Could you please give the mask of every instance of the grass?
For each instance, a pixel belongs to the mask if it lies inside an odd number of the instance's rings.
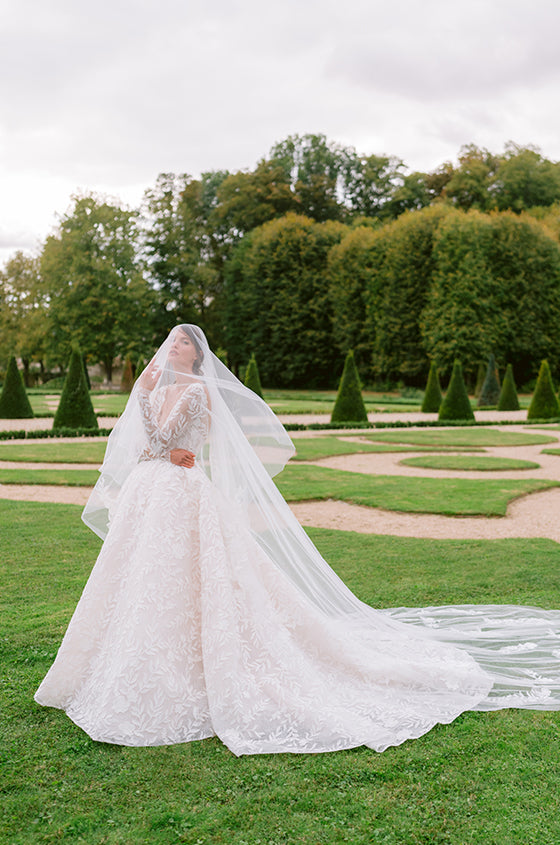
[[[433,513],[462,516],[472,515],[501,516],[505,515],[508,503],[518,497],[539,490],[560,486],[560,482],[544,480],[518,480],[434,478],[426,478],[399,476],[375,476],[332,469],[326,467],[289,465],[275,480],[283,496],[289,501],[322,500],[330,499],[341,500],[356,504],[403,512]]]
[[[60,442],[53,440],[46,442],[38,442],[28,441],[21,443],[0,442],[0,461],[70,463],[91,463],[97,465],[102,463],[106,447],[106,439],[102,441],[70,442]]]
[[[444,429],[383,431],[361,435],[375,442],[381,442],[404,443],[418,445],[449,446],[476,446],[480,447],[491,446],[510,446],[533,445],[558,442],[556,437],[535,434],[523,431],[501,431],[493,429],[461,427],[451,429]]]
[[[0,484],[35,485],[84,486],[94,486],[100,476],[97,470],[53,469],[24,469],[14,468],[12,469],[0,469]]]
[[[38,707],[31,697],[49,666],[99,548],[99,540],[81,525],[77,506],[0,502],[0,529],[4,543],[0,564],[0,643],[3,671],[0,708],[3,782],[0,810],[0,841],[10,845],[45,845],[49,843],[99,845],[336,845],[340,843],[399,845],[519,845],[560,841],[560,774],[557,757],[560,717],[559,713],[510,711],[465,714],[451,725],[438,727],[422,738],[379,754],[363,748],[323,755],[270,755],[236,758],[216,739],[173,747],[127,748],[93,742],[61,712]],[[507,602],[560,606],[560,545],[546,540],[440,541],[374,537],[315,529],[308,532],[338,572],[362,599],[383,606],[438,603]]]
[[[460,455],[426,455],[403,459],[400,463],[407,466],[436,469],[463,471],[497,471],[537,469],[541,466],[535,462],[518,459],[513,459],[501,457]]]
[[[328,437],[294,438],[294,442],[297,452],[292,461],[312,461],[336,455],[363,453],[389,453],[410,452],[410,447],[406,446],[387,444],[382,444],[343,440],[333,436]],[[433,451],[435,447],[426,446],[419,448]],[[443,445],[442,449],[448,448]]]

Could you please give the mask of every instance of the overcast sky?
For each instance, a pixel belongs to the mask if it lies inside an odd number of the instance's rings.
[[[106,193],[134,205],[162,171],[187,172],[195,176],[206,170],[252,168],[276,142],[291,134],[324,133],[331,140],[354,146],[359,152],[397,155],[412,170],[430,170],[447,160],[455,161],[461,145],[471,142],[500,153],[508,140],[539,146],[546,157],[560,161],[560,51],[558,44],[560,5],[553,0],[227,0],[0,0],[0,261],[7,259],[16,249],[36,249],[69,206],[72,192],[88,190]]]

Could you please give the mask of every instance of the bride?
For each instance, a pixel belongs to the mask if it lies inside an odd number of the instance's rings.
[[[508,606],[466,606],[375,610],[357,599],[320,556],[271,480],[293,454],[293,445],[275,415],[211,353],[202,330],[190,324],[174,328],[135,385],[126,408],[109,439],[100,477],[84,510],[83,520],[105,541],[54,662],[34,697],[39,704],[60,708],[95,740],[137,747],[181,743],[217,735],[235,755],[277,752],[323,752],[365,745],[379,751],[424,734],[438,723],[449,723],[465,710],[516,707],[560,709],[560,611]]]

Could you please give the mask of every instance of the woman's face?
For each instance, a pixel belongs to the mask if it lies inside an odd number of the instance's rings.
[[[180,329],[177,329],[172,336],[171,346],[168,357],[175,369],[184,372],[192,372],[194,364],[198,356],[196,348],[190,337]]]

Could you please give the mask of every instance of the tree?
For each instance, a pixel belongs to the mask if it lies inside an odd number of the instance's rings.
[[[441,222],[449,212],[442,206],[417,212],[410,212],[379,230],[376,236],[378,241],[371,259],[371,270],[367,306],[368,319],[373,322],[374,350],[374,367],[376,376],[396,381],[403,380],[420,385],[424,384],[427,374],[426,344],[421,329],[421,318],[428,303],[433,282],[433,259],[434,245]]]
[[[404,163],[396,157],[374,155],[360,156],[350,149],[346,155],[346,161],[343,170],[343,191],[344,201],[353,216],[388,218],[395,216],[396,207],[393,203],[396,193],[400,190],[400,202],[403,203],[405,198],[404,185],[407,184],[408,189],[412,191],[412,180],[406,183],[403,175]]]
[[[464,381],[460,362],[457,359],[454,363],[450,382],[444,399],[439,410],[438,418],[440,421],[451,420],[470,420],[474,419],[474,414],[467,393]]]
[[[499,398],[497,409],[500,411],[520,410],[516,386],[515,384],[512,365],[508,363]]]
[[[527,419],[547,419],[560,417],[560,405],[556,396],[548,362],[543,360],[540,367],[534,393],[528,410]]]
[[[341,355],[345,357],[351,348],[354,352],[354,358],[361,380],[367,383],[374,379],[373,358],[375,339],[375,329],[374,322],[368,314],[368,304],[372,282],[372,276],[380,260],[380,242],[375,229],[367,226],[360,226],[346,232],[340,243],[333,245],[328,254],[328,264],[327,273],[330,305],[332,309],[333,319],[332,327],[334,340]]]
[[[152,308],[153,299],[140,269],[135,249],[138,241],[136,214],[92,195],[73,197],[74,206],[60,221],[58,232],[48,237],[41,256],[41,271],[49,298],[49,349],[62,365],[73,343],[77,343],[88,357],[103,364],[108,382],[112,379],[113,362],[116,356],[135,347],[151,344],[153,339]]]
[[[495,199],[493,193],[499,161],[498,157],[490,153],[485,149],[481,149],[473,144],[462,146],[459,156],[459,166],[446,184],[444,189],[445,197],[450,200],[458,207],[465,210],[475,208],[484,211],[492,209],[495,205]]]
[[[228,265],[228,332],[227,351],[231,367],[239,369],[253,352],[258,360],[261,377],[265,384],[282,387],[315,387],[331,383],[336,370],[338,356],[332,333],[332,311],[326,279],[329,249],[340,240],[346,230],[344,226],[330,221],[320,224],[302,216],[290,214],[283,218],[271,221],[254,230],[242,240]]]
[[[126,393],[130,393],[133,387],[134,383],[134,379],[132,361],[130,355],[127,355],[125,360],[124,365],[123,371],[121,379],[121,392]]]
[[[436,364],[432,360],[430,367],[428,379],[422,404],[421,411],[425,413],[438,413],[443,399]]]
[[[491,354],[488,361],[485,377],[478,400],[478,406],[492,406],[497,405],[500,395],[500,388],[499,377],[495,357]]]
[[[0,419],[20,419],[31,418],[34,416],[25,388],[21,375],[18,369],[15,357],[11,355],[8,365],[2,391],[0,395]]]
[[[204,330],[211,345],[215,347],[223,345],[224,263],[231,248],[231,235],[228,231],[228,224],[218,214],[218,191],[229,175],[223,170],[203,174],[198,181],[185,174],[162,173],[158,176],[155,187],[146,191],[142,209],[144,225],[144,251],[146,259],[146,271],[156,292],[159,304],[157,330],[158,340],[168,332],[170,324],[181,322],[196,323]]]
[[[33,360],[38,362],[43,373],[45,368],[46,341],[48,334],[48,296],[41,279],[39,259],[18,251],[6,264],[4,270],[0,272],[0,355],[7,358],[14,350],[22,360],[24,381],[27,386],[31,386],[31,378],[30,367]]]
[[[259,373],[257,363],[254,355],[252,354],[246,370],[244,382],[245,386],[262,398],[263,396]]]
[[[506,147],[505,153],[501,158],[496,177],[496,193],[498,208],[503,210],[510,209],[517,213],[535,206],[549,206],[560,199],[560,163],[555,163],[543,158],[537,147],[522,147],[510,142]]]
[[[495,281],[488,265],[487,255],[492,237],[492,228],[490,218],[477,212],[464,213],[452,212],[442,218],[435,237],[432,258],[433,275],[426,304],[420,318],[421,331],[426,350],[442,369],[449,371],[455,360],[479,361],[487,358],[495,341],[495,328],[499,311],[495,298]]]
[[[338,190],[347,156],[346,149],[327,140],[326,136],[309,134],[303,136],[293,135],[275,145],[270,152],[270,158],[281,165],[285,174],[289,176],[292,190],[298,204],[298,212],[318,222],[343,219],[344,209],[338,194]]]
[[[358,373],[354,361],[353,351],[351,349],[347,354],[335,404],[331,416],[331,422],[367,422],[368,418],[362,395]]]
[[[75,347],[72,352],[68,369],[60,401],[53,422],[53,428],[75,428],[98,429],[98,424],[86,383],[82,358],[79,348]]]

